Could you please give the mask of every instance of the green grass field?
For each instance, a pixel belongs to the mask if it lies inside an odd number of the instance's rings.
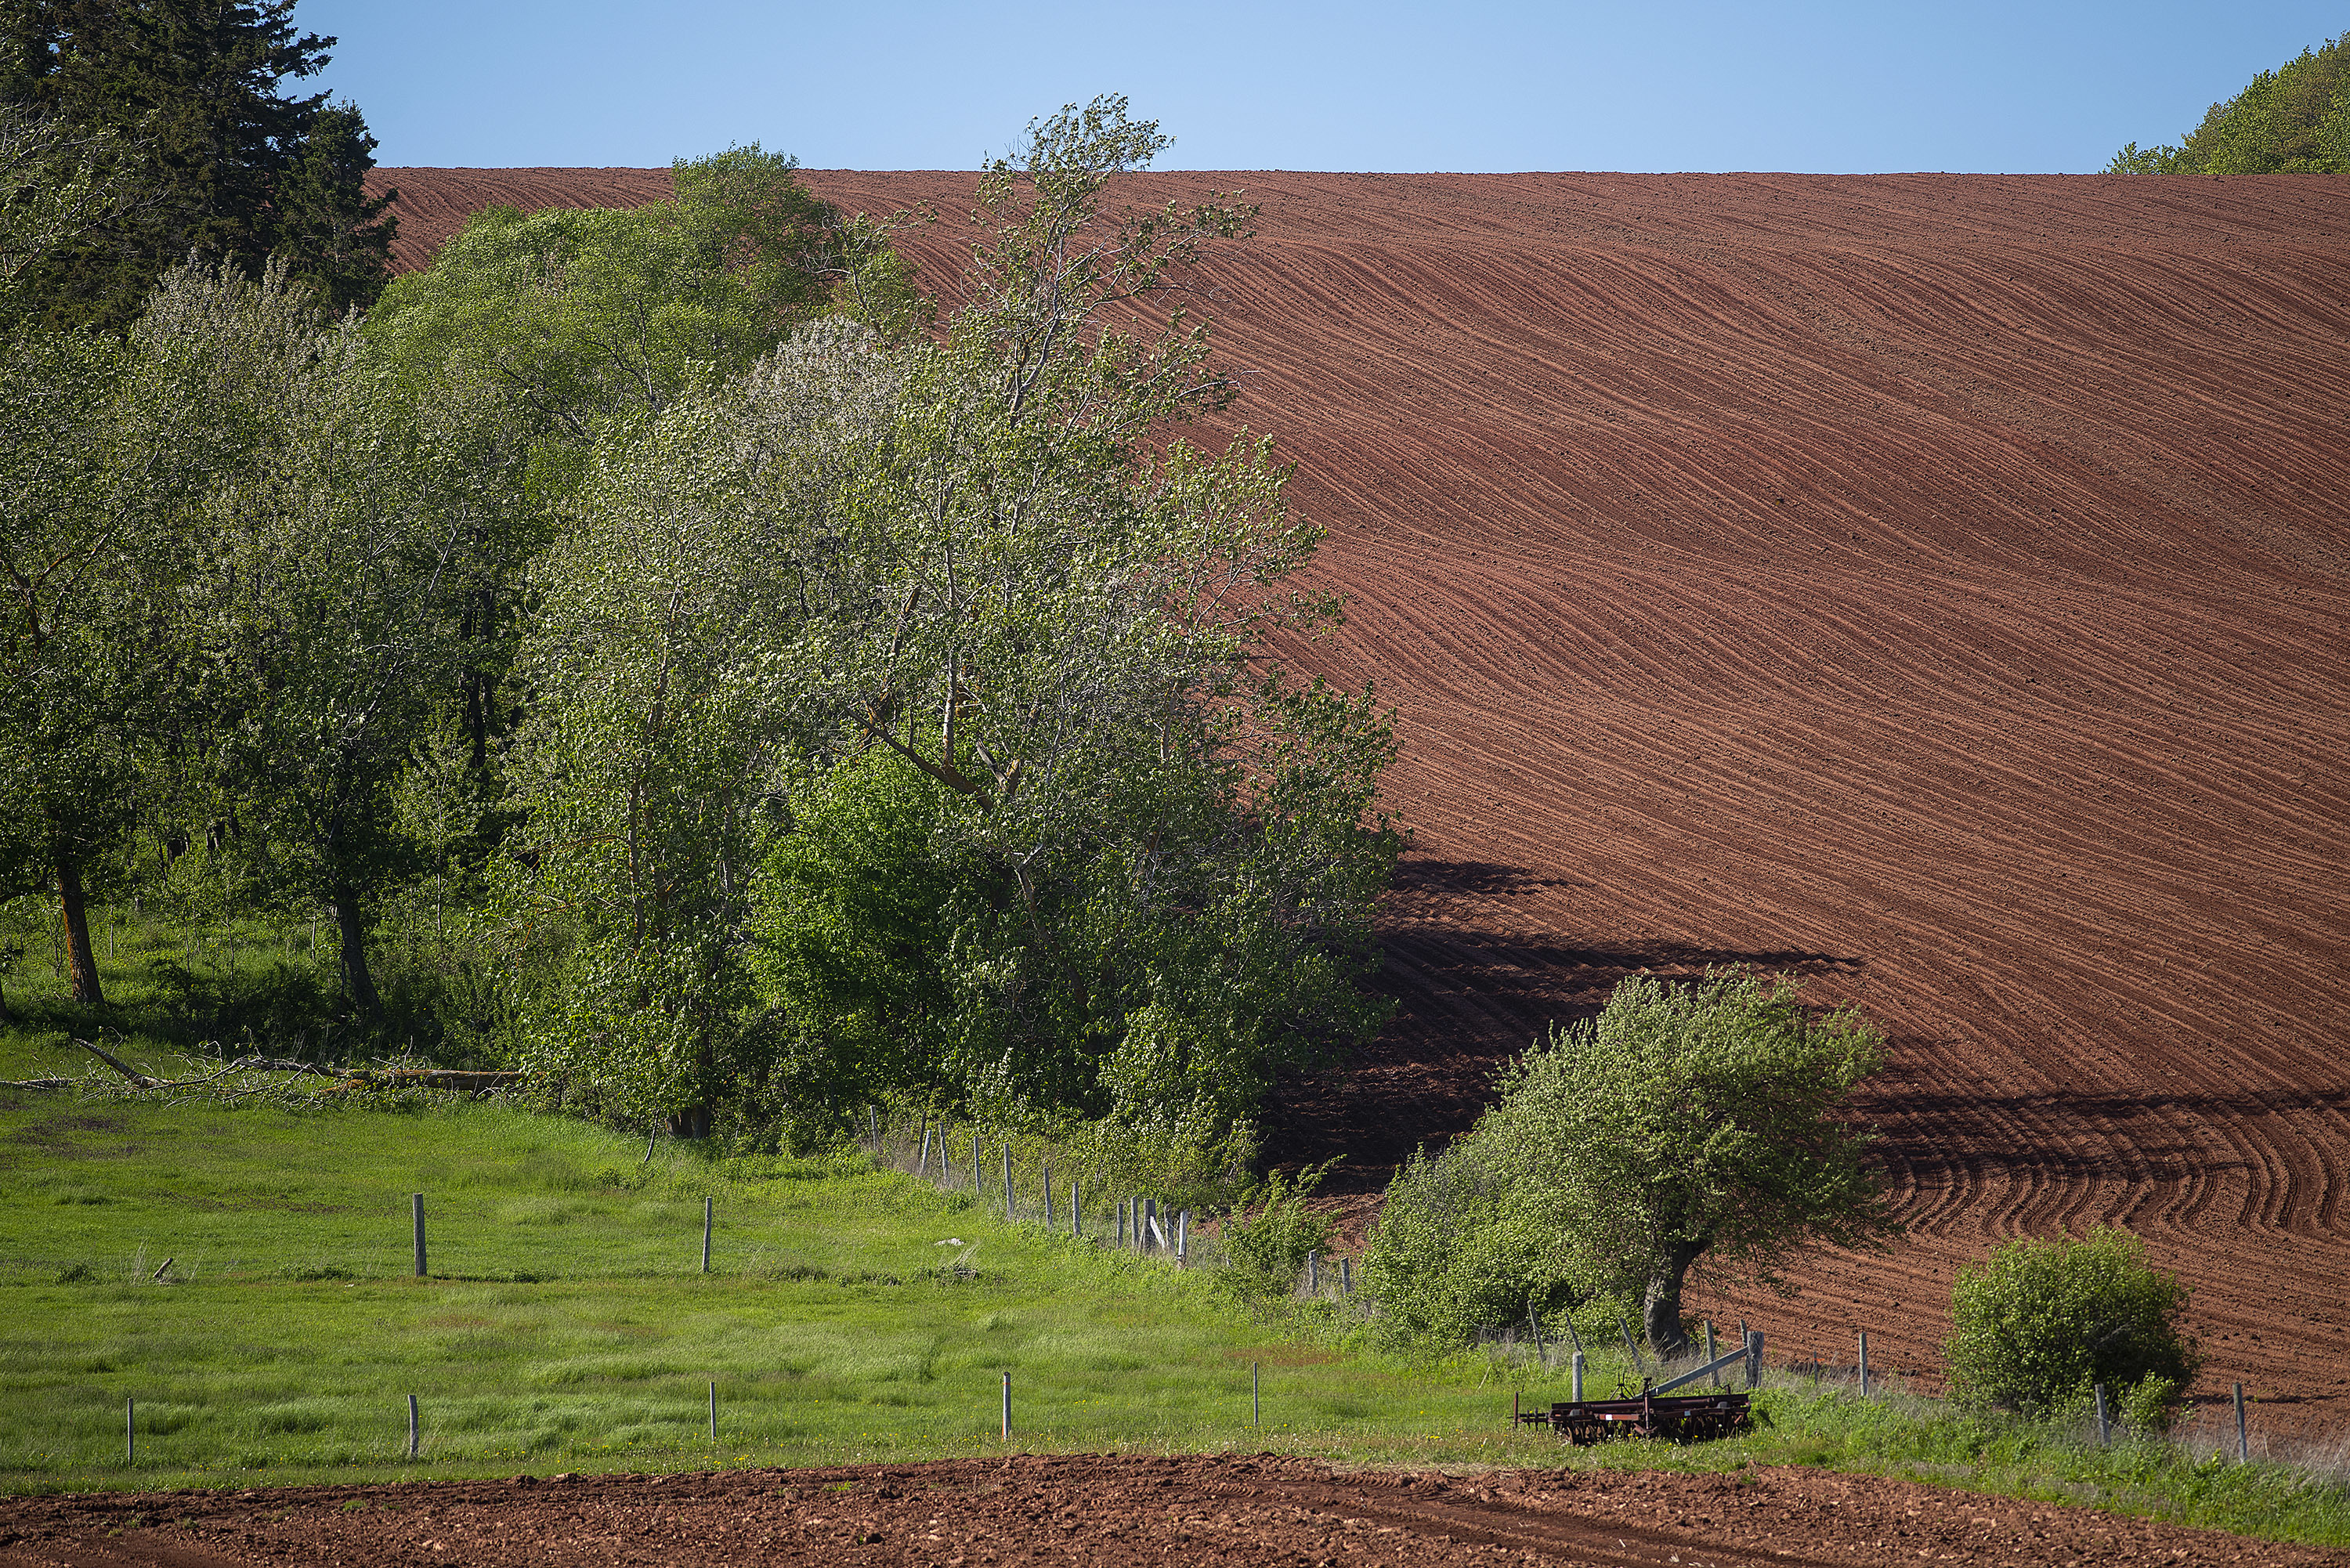
[[[984,1216],[971,1199],[872,1168],[863,1158],[705,1161],[665,1140],[647,1165],[641,1143],[586,1125],[493,1106],[452,1106],[419,1112],[223,1110],[14,1094],[0,1110],[0,1149],[14,1201],[0,1211],[0,1366],[16,1398],[0,1405],[0,1483],[20,1489],[198,1482],[265,1469],[276,1480],[412,1472],[405,1463],[406,1396],[419,1397],[426,1473],[924,1458],[996,1448],[1001,1375],[1012,1374],[1020,1446],[1086,1449],[1357,1445],[1402,1456],[1539,1457],[1543,1442],[1505,1431],[1509,1389],[1486,1366],[1419,1370],[1277,1331],[1194,1273]],[[412,1277],[409,1194],[426,1192],[431,1278]],[[124,1400],[139,1400],[140,1466],[123,1466]],[[715,1207],[712,1273],[699,1272],[702,1198]],[[1250,1428],[1250,1363],[1263,1366],[1264,1430]],[[719,1385],[720,1440],[708,1438],[708,1386]]]
[[[1774,1422],[1747,1438],[1685,1449],[1626,1442],[1579,1451],[1505,1423],[1513,1391],[1533,1402],[1565,1397],[1558,1382],[1482,1355],[1414,1358],[1369,1349],[1362,1327],[1315,1305],[1247,1306],[1217,1289],[1213,1277],[993,1218],[972,1200],[872,1167],[865,1158],[713,1159],[664,1139],[647,1162],[644,1143],[588,1124],[490,1105],[287,1112],[0,1090],[0,1490],[46,1490],[909,1459],[997,1451],[1001,1377],[1013,1377],[1015,1447],[1033,1450],[1284,1451],[1374,1464],[1645,1466],[1714,1469],[1759,1463],[1814,1464],[2137,1512],[2311,1543],[2350,1545],[2350,1500],[2338,1481],[2281,1464],[2231,1465],[2167,1444],[2095,1446],[2043,1426],[1966,1417],[1939,1404],[1777,1379],[1757,1399]],[[0,1076],[79,1070],[57,1044],[0,1035]],[[409,1194],[426,1193],[431,1277],[413,1277]],[[712,1273],[699,1272],[703,1199],[715,1210]],[[421,1456],[406,1459],[407,1396],[421,1405]],[[124,1462],[125,1400],[138,1400],[137,1465]],[[1251,1364],[1262,1366],[1263,1428],[1251,1426]],[[1599,1355],[1591,1382],[1608,1389],[1624,1369]],[[708,1435],[711,1383],[719,1386],[719,1437]]]

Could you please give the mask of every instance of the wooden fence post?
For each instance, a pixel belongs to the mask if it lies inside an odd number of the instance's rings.
[[[1048,1163],[1040,1163],[1045,1224],[1049,1231],[1055,1228],[1055,1220],[1050,1168]]]
[[[2101,1382],[2093,1386],[2095,1412],[2099,1446],[2110,1446],[2110,1427],[2106,1387]]]
[[[2244,1386],[2240,1381],[2233,1385],[2233,1400],[2240,1463],[2249,1463],[2249,1453]]]
[[[702,1241],[701,1272],[707,1274],[710,1271],[712,1239],[713,1198],[706,1194]]]
[[[1014,1192],[1012,1172],[1012,1156],[1008,1137],[1002,1144],[1002,1163],[1003,1189],[1005,1218],[1008,1222],[1014,1219]]]
[[[1866,1330],[1858,1331],[1858,1386],[1860,1397],[1866,1399],[1869,1393],[1869,1370],[1867,1339]]]
[[[427,1254],[423,1195],[420,1192],[412,1194],[412,1218],[414,1268],[416,1278],[425,1278],[427,1273]]]
[[[411,1461],[417,1459],[419,1451],[419,1416],[417,1397],[411,1393],[408,1397],[408,1457]]]
[[[1571,1362],[1571,1386],[1573,1400],[1579,1403],[1585,1399],[1586,1355],[1580,1350],[1573,1352]]]
[[[931,1131],[925,1117],[922,1122],[922,1141],[917,1173],[918,1179],[927,1178],[931,1139]]]
[[[1176,1262],[1179,1268],[1188,1268],[1188,1210],[1179,1210],[1176,1221],[1176,1237],[1175,1247]]]
[[[1069,1215],[1073,1239],[1082,1239],[1082,1219],[1080,1204],[1079,1184],[1073,1180],[1070,1185]]]
[[[1711,1320],[1706,1319],[1703,1325],[1706,1361],[1710,1364],[1718,1359],[1719,1355],[1714,1326]],[[1721,1388],[1722,1382],[1721,1375],[1718,1371],[1711,1375],[1711,1382],[1714,1387]]]
[[[1309,1250],[1307,1260],[1307,1287],[1309,1296],[1319,1296],[1319,1255],[1318,1249]]]
[[[1010,1442],[1012,1436],[1012,1397],[1010,1373],[1006,1371],[1002,1374],[1001,1397],[1001,1437],[1003,1441]]]
[[[1252,1393],[1253,1424],[1255,1428],[1262,1429],[1261,1385],[1261,1363],[1252,1361]]]

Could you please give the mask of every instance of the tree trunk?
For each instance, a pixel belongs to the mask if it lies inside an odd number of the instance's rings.
[[[91,1006],[104,1006],[100,979],[89,938],[85,895],[78,862],[69,853],[59,852],[56,861],[57,883],[66,930],[68,966],[75,1002]]]
[[[696,1050],[696,1064],[702,1094],[699,1103],[672,1113],[668,1116],[668,1128],[674,1137],[699,1140],[709,1136],[714,1122],[714,1107],[712,1102],[711,1085],[713,1075],[713,1052],[706,1039]]]
[[[1661,1360],[1673,1360],[1689,1353],[1692,1345],[1681,1326],[1681,1295],[1688,1270],[1706,1250],[1707,1241],[1681,1240],[1671,1244],[1658,1263],[1647,1285],[1643,1302],[1644,1326],[1648,1344]]]
[[[362,1016],[372,1021],[382,1011],[365,953],[365,923],[356,892],[347,888],[338,888],[334,890],[333,902],[340,941],[340,970],[347,995]]]

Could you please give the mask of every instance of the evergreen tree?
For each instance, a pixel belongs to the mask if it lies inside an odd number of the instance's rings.
[[[356,108],[281,90],[287,78],[310,78],[326,65],[334,38],[297,32],[290,17],[296,0],[0,0],[0,103],[119,139],[122,175],[146,194],[103,227],[41,260],[18,299],[47,327],[125,327],[136,317],[161,275],[192,254],[255,274],[283,252],[291,275],[310,284],[330,308],[370,302],[388,276],[393,222],[384,215],[390,197],[368,200],[360,184],[375,147]]]

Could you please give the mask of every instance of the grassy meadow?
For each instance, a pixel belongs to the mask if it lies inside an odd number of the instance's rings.
[[[1022,1224],[849,1152],[817,1158],[717,1158],[664,1138],[656,1147],[592,1125],[487,1103],[288,1111],[0,1090],[1,1490],[87,1490],[914,1459],[997,1451],[1001,1376],[1013,1377],[1014,1447],[1026,1450],[1305,1452],[1367,1465],[1589,1465],[1710,1469],[1794,1462],[2119,1510],[2282,1539],[2350,1546],[2350,1502],[2339,1478],[2304,1465],[2228,1463],[2212,1442],[2092,1444],[2081,1431],[1960,1414],[1940,1403],[1774,1373],[1756,1402],[1770,1422],[1745,1438],[1687,1449],[1625,1442],[1581,1451],[1505,1422],[1511,1400],[1563,1398],[1562,1378],[1483,1353],[1436,1357],[1385,1352],[1325,1303],[1250,1305],[1219,1289],[1214,1277]],[[57,1041],[0,1033],[0,1077],[79,1072]],[[430,1276],[413,1277],[409,1194],[426,1193]],[[1627,1369],[1594,1346],[1593,1391],[1610,1389]],[[124,1462],[125,1400],[138,1401],[138,1463]],[[714,1211],[712,1272],[700,1272],[703,1199]],[[420,1458],[406,1459],[406,1398],[421,1409]],[[1263,1428],[1252,1426],[1251,1364],[1262,1366]],[[711,1383],[719,1395],[718,1438],[708,1430]]]

